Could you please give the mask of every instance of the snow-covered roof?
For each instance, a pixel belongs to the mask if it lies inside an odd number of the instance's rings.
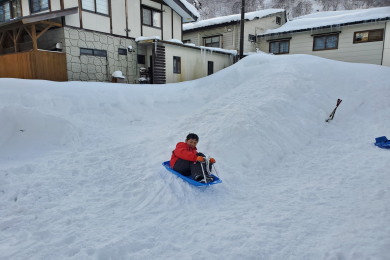
[[[241,14],[234,14],[236,15],[231,15],[219,17],[203,20],[197,22],[189,23],[183,25],[183,31],[185,31],[211,26],[228,23],[238,21],[240,21],[241,17]],[[269,15],[286,11],[283,9],[265,9],[267,10],[262,10],[258,11],[245,13],[245,19],[248,20],[253,20],[257,18],[261,18]]]
[[[354,10],[334,11],[324,12],[320,12],[302,16],[296,18],[286,23],[282,26],[276,29],[271,29],[266,31],[263,36],[272,34],[276,34],[288,32],[292,32],[308,30],[321,27],[332,26],[354,23],[358,23],[371,20],[384,19],[390,19],[390,7],[382,7],[380,8],[360,9]]]
[[[235,50],[231,50],[219,48],[212,47],[198,46],[194,45],[196,44],[188,43],[184,43],[180,40],[177,39],[163,40],[163,42],[159,36],[152,36],[150,37],[139,37],[135,39],[135,41],[141,43],[145,41],[149,41],[151,40],[156,41],[160,41],[165,43],[169,43],[177,45],[182,45],[188,47],[195,48],[212,52],[216,52],[228,54],[235,56],[237,55],[237,51]]]
[[[185,0],[162,0],[170,7],[181,16],[184,23],[189,22],[193,22],[197,20],[200,16],[200,15],[197,9],[192,5]]]

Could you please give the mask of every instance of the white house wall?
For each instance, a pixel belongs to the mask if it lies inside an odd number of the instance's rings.
[[[173,37],[171,38],[175,39],[182,40],[182,17],[176,13],[176,12],[172,10],[173,20]]]
[[[82,15],[83,19],[83,28],[99,32],[110,33],[110,18],[105,16],[95,14],[87,12],[84,11]]]
[[[385,27],[386,28],[385,33],[384,51],[383,52],[383,61],[382,65],[386,66],[390,66],[390,21],[387,21]]]
[[[50,7],[51,11],[61,10],[61,7],[60,0],[50,0]]]
[[[28,16],[30,15],[29,0],[22,0],[22,15],[24,16]]]
[[[379,22],[377,23],[373,23],[358,25],[348,26],[340,28],[334,27],[334,31],[342,31],[339,35],[338,49],[332,50],[313,51],[313,36],[310,36],[316,32],[309,31],[301,33],[296,33],[284,36],[282,34],[279,38],[292,37],[290,41],[290,50],[289,54],[308,54],[330,59],[331,59],[349,62],[374,64],[381,65],[382,63],[382,55],[384,42],[382,41],[362,43],[353,43],[354,32],[377,29],[381,29],[385,28],[385,22]],[[265,52],[269,52],[269,43],[263,37],[258,47]]]
[[[162,12],[162,18],[163,22],[162,26],[163,30],[163,34],[162,39],[166,40],[171,39],[172,39],[172,10],[167,11],[167,10],[163,9],[166,10]]]
[[[81,28],[99,32],[108,33],[121,36],[127,36],[131,38],[136,38],[142,36],[150,37],[153,36],[159,36],[162,40],[177,39],[181,40],[182,36],[182,18],[168,6],[151,0],[127,0],[127,13],[128,23],[126,29],[126,7],[125,0],[111,0],[111,17],[81,10],[81,19],[79,13],[71,15],[65,16],[65,25],[68,26]],[[141,18],[141,5],[147,6],[162,12],[162,28],[155,28],[142,25]],[[61,0],[50,0],[50,10],[43,11],[42,13],[61,10]],[[27,16],[32,15],[30,9],[29,0],[22,0],[22,6],[23,16]],[[64,9],[76,7],[79,7],[79,0],[64,0]],[[80,19],[83,22],[80,25]],[[127,28],[128,33],[125,32]]]
[[[239,50],[240,38],[240,23],[239,22],[227,25],[223,25],[211,28],[205,28],[201,30],[191,31],[187,32],[183,31],[183,40],[189,40],[196,45],[200,46],[204,46],[203,39],[204,37],[208,37],[220,35],[222,38],[221,48],[231,50]],[[263,33],[269,29],[274,29],[280,27],[280,25],[276,23],[276,18],[277,16],[281,17],[282,25],[286,19],[284,13],[278,13],[269,16],[258,19],[251,20],[245,22],[244,41],[244,52],[252,52],[256,50],[256,45],[248,40],[250,34],[254,35]]]
[[[264,33],[266,30],[280,28],[278,27],[282,26],[276,23],[276,18],[277,16],[281,18],[282,25],[285,21],[285,17],[284,13],[279,13],[273,15],[245,22],[244,35],[244,52],[252,52],[256,50],[256,44],[251,42],[248,40],[249,34],[256,35]],[[240,39],[238,35],[235,40],[235,45],[239,47],[239,43]],[[238,30],[238,34],[239,36],[240,29],[239,24],[237,28]]]
[[[229,66],[233,64],[233,57],[230,55],[214,52],[209,51],[201,50],[197,48],[193,48],[181,46],[171,45],[165,45],[166,61],[166,82],[169,83],[186,81],[207,76],[208,68],[208,61],[214,61],[214,73]],[[173,74],[173,56],[181,57],[181,74]]]
[[[111,3],[112,21],[112,33],[116,35],[125,36],[126,36],[126,8],[125,1],[115,1],[115,4]]]
[[[65,9],[75,7],[79,6],[78,5],[78,0],[67,0],[62,2],[64,2],[64,7]]]
[[[128,27],[130,31],[129,32],[129,37],[131,37],[136,38],[141,36],[141,5],[139,0],[135,1],[129,1],[128,6]]]

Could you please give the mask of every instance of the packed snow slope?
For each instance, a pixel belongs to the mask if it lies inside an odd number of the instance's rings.
[[[0,259],[284,259],[367,259],[386,260],[390,254],[390,151],[373,146],[375,136],[390,135],[390,67],[347,63],[303,55],[278,56],[263,54],[255,54],[224,70],[202,79],[178,84],[154,85],[133,85],[85,82],[68,82],[62,83],[34,80],[0,79]],[[217,159],[216,167],[223,183],[202,189],[191,186],[165,170],[160,164],[169,158],[177,142],[182,141],[189,132],[195,132],[201,137],[197,149]],[[332,122],[325,122],[339,98],[343,100]]]

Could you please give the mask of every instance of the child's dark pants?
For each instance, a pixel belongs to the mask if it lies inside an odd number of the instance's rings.
[[[203,176],[202,166],[200,162],[193,162],[185,160],[179,158],[176,162],[173,168],[176,171],[180,173],[185,176],[187,176],[193,179],[196,179],[197,176]],[[207,175],[207,173],[206,168],[203,168],[205,174]],[[211,163],[210,166],[210,170],[211,172],[212,165]]]

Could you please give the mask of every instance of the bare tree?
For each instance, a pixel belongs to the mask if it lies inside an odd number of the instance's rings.
[[[305,0],[301,1],[300,0],[294,8],[293,6],[293,16],[295,17],[305,15],[311,13],[312,13],[313,9],[313,5],[311,1]]]
[[[260,10],[264,8],[264,0],[246,0],[246,12],[250,12]]]
[[[338,10],[338,8],[343,0],[319,0],[319,3],[323,6],[323,10],[326,11],[327,11],[334,10],[332,11]]]
[[[232,13],[235,14],[236,14],[240,13],[241,7],[241,2],[235,2],[233,5],[232,9]]]

